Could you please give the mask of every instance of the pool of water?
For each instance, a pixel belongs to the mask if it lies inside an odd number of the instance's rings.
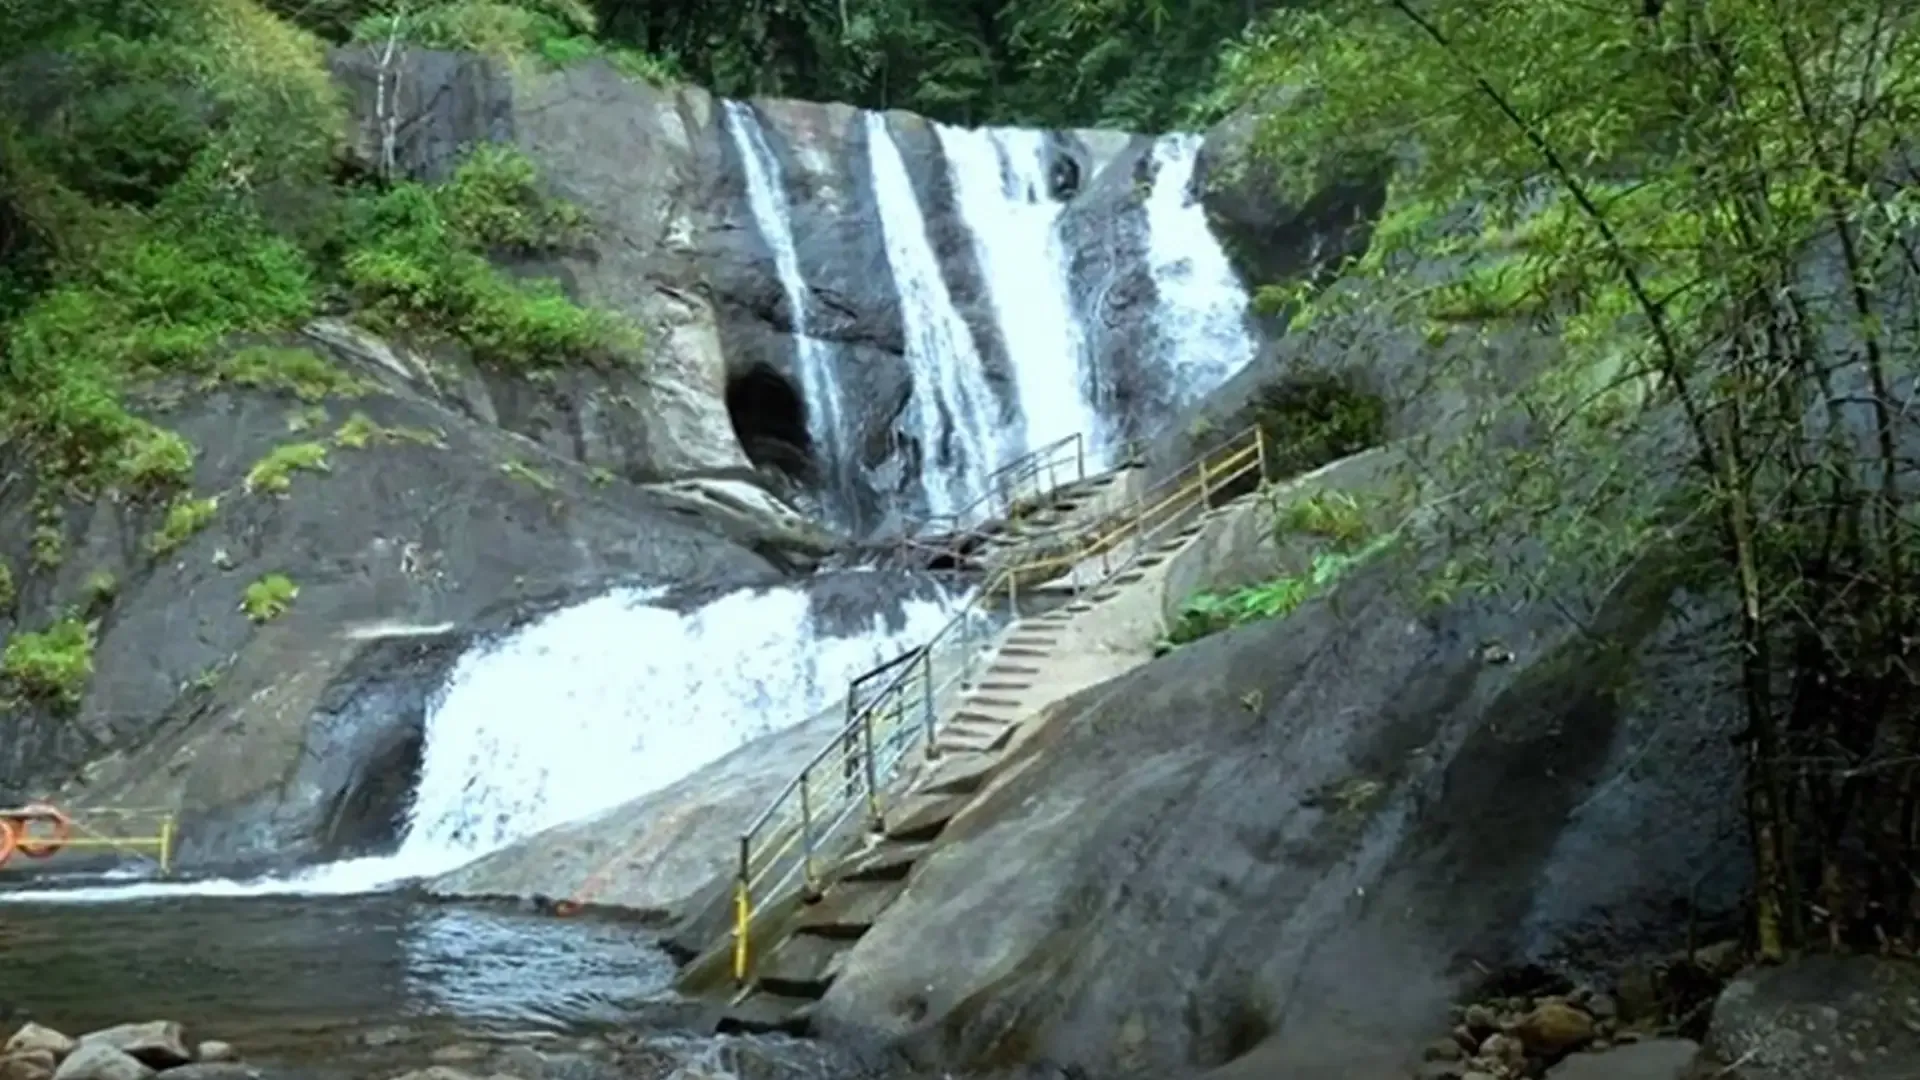
[[[337,1066],[351,1076],[411,1049],[466,1040],[555,1039],[657,1024],[673,1007],[668,991],[674,967],[645,931],[630,924],[428,903],[403,894],[354,897],[171,898],[110,904],[0,904],[0,1028],[10,1029],[26,1016],[73,1034],[124,1022],[164,1018],[185,1023],[191,1039],[216,1038],[231,1041],[255,1061]]]

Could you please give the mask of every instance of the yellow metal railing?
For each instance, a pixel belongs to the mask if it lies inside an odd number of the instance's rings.
[[[946,696],[968,681],[998,620],[992,609],[1003,594],[1016,617],[1021,591],[1063,578],[1074,596],[1103,586],[1132,566],[1156,540],[1253,476],[1261,487],[1267,483],[1265,438],[1256,426],[1141,493],[1116,513],[1038,533],[1031,541],[1046,549],[1044,554],[999,565],[951,621],[924,644],[865,674],[848,688],[846,721],[833,739],[820,749],[739,838],[733,900],[732,969],[736,982],[744,984],[752,971],[754,922],[797,882],[805,895],[817,895],[823,886],[821,867],[858,820],[877,832],[884,825],[886,791],[910,753],[923,744],[931,754]]]
[[[932,516],[921,522],[900,542],[905,551],[958,556],[957,543],[989,522],[1016,517],[1046,504],[1062,487],[1088,478],[1088,446],[1084,435],[1076,433],[1028,452],[988,474],[981,493],[971,502],[953,513]],[[942,543],[928,542],[927,537],[938,538]]]
[[[6,865],[15,854],[30,860],[48,860],[66,852],[107,850],[154,860],[163,875],[170,873],[177,834],[176,818],[171,811],[157,808],[90,808],[67,810],[43,803],[13,808],[0,808],[0,866]],[[152,832],[128,832],[132,828],[146,828]]]

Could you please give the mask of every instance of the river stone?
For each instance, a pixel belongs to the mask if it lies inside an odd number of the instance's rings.
[[[30,1021],[20,1028],[5,1044],[3,1053],[12,1054],[23,1051],[45,1050],[57,1058],[65,1055],[73,1049],[75,1042],[72,1038],[58,1031]]]
[[[1548,1071],[1548,1080],[1685,1080],[1690,1076],[1700,1052],[1699,1044],[1683,1039],[1658,1039],[1623,1045],[1606,1051],[1575,1054]]]
[[[1738,1063],[1742,1080],[1909,1080],[1920,1073],[1920,964],[1876,957],[1816,955],[1791,961],[1781,966],[1751,970],[1730,982],[1714,1005],[1707,1046],[1719,1059]]]
[[[1595,1033],[1593,1019],[1588,1013],[1562,1001],[1544,1001],[1519,1020],[1515,1032],[1530,1054],[1552,1057],[1577,1048],[1592,1040]]]
[[[156,1020],[147,1022],[125,1024],[82,1035],[78,1041],[81,1046],[102,1045],[114,1048],[156,1069],[167,1069],[190,1063],[193,1059],[184,1038],[184,1028],[179,1022]]]
[[[53,1080],[148,1080],[157,1074],[155,1070],[109,1043],[83,1039],[53,1074]]]
[[[45,1049],[29,1049],[6,1052],[0,1059],[0,1080],[49,1080],[56,1070],[59,1061],[54,1053]]]
[[[228,1042],[217,1040],[206,1040],[199,1043],[195,1051],[195,1056],[198,1061],[204,1063],[222,1063],[236,1061],[239,1056],[235,1048]]]

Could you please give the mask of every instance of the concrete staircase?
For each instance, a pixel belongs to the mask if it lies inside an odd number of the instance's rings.
[[[828,992],[850,950],[908,887],[913,870],[952,819],[966,809],[1011,756],[1047,706],[1149,661],[1151,649],[1117,651],[1104,643],[1102,624],[1118,616],[1140,625],[1159,621],[1161,600],[1156,576],[1219,517],[1236,512],[1251,496],[1197,514],[1177,530],[1137,551],[1109,552],[1105,560],[1090,560],[1035,590],[1047,611],[1016,619],[1001,636],[983,673],[942,711],[930,753],[897,786],[903,793],[884,815],[884,827],[827,874],[819,897],[803,905],[783,938],[756,964],[753,981],[725,1010],[716,1026],[720,1032],[808,1032],[813,1005]],[[1108,569],[1138,555],[1119,575],[1109,575]],[[1119,477],[1096,490],[1125,490]]]

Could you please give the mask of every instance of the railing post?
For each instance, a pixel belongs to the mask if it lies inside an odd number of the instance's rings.
[[[933,656],[933,650],[929,647],[923,655],[923,661],[925,670],[923,688],[923,721],[926,744],[926,754],[929,759],[936,758],[938,754],[935,740],[937,726]]]
[[[861,733],[864,744],[864,764],[871,831],[878,832],[884,831],[884,825],[879,794],[872,721],[873,711],[869,710],[863,717]],[[897,711],[900,706],[899,697],[895,694],[893,704]]]
[[[802,868],[803,887],[809,898],[819,895],[814,863],[815,851],[810,785],[811,767],[802,770],[799,786],[802,830],[801,838],[803,863]]]
[[[1075,432],[1073,437],[1076,465],[1076,480],[1084,481],[1086,477],[1085,444],[1085,436],[1079,432]]]
[[[1259,466],[1260,482],[1262,487],[1267,486],[1270,482],[1269,468],[1265,446],[1264,429],[1256,425],[1254,430],[1256,451]]]
[[[739,841],[739,869],[735,892],[733,973],[736,984],[745,985],[750,959],[749,935],[752,915],[750,890],[751,872],[751,835],[742,834]]]
[[[162,816],[159,843],[159,867],[161,875],[166,876],[170,875],[175,823],[171,813]]]
[[[1202,496],[1202,505],[1203,509],[1211,507],[1212,494],[1209,481],[1209,472],[1207,458],[1203,456],[1198,460],[1199,483]]]

